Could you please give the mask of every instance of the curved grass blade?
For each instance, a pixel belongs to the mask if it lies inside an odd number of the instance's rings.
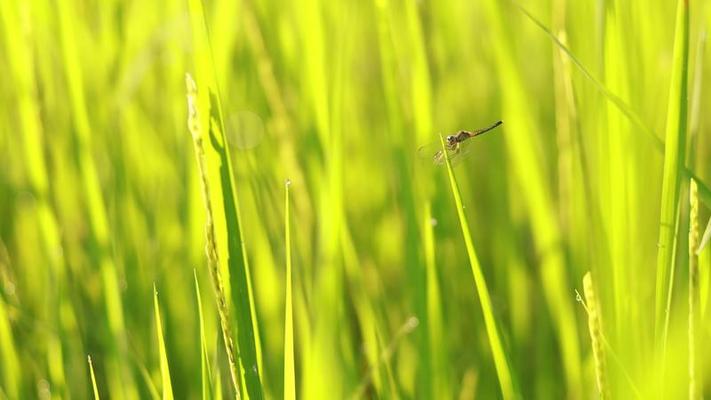
[[[511,373],[494,316],[490,297],[485,278],[481,269],[466,219],[459,189],[449,158],[445,157],[449,179],[467,252],[483,314],[487,333],[503,398],[506,399],[512,399],[516,397]],[[441,149],[445,150],[445,141],[441,139]]]
[[[162,389],[163,396],[162,397],[164,400],[173,399],[173,393],[167,356],[162,328],[162,324],[159,307],[157,290],[154,283],[154,311],[159,354],[160,362]]]

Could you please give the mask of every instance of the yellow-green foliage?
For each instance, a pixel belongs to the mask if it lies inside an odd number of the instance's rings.
[[[711,6],[700,0],[527,1],[391,0],[333,1],[223,0],[0,0],[0,331],[0,398],[159,398],[161,394],[181,398],[591,398],[603,393],[613,399],[711,397],[710,250],[697,228],[707,226],[711,196],[710,51],[704,51],[705,33],[711,26]],[[417,148],[447,134],[484,127],[501,119],[504,125],[471,141],[468,155],[450,169],[418,154]],[[584,281],[590,314],[575,301]],[[284,180],[291,181],[285,203]]]

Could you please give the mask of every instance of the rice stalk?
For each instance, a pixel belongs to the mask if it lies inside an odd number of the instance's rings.
[[[202,89],[196,92],[193,103],[202,111],[195,117],[195,125],[199,126],[204,140],[202,144],[204,174],[201,175],[210,182],[211,201],[215,206],[211,207],[214,245],[222,279],[225,296],[231,300],[236,324],[236,362],[240,363],[238,378],[243,381],[246,392],[251,399],[258,400],[263,397],[261,355],[257,317],[250,272],[241,219],[240,210],[233,170],[222,114],[222,108],[209,34],[201,0],[189,0],[188,5],[193,47],[196,78]]]
[[[192,136],[199,173],[206,217],[205,229],[206,241],[206,251],[210,275],[216,297],[222,335],[228,359],[233,388],[237,399],[241,398],[239,370],[237,364],[237,354],[231,334],[232,330],[227,299],[219,266],[220,264],[216,243],[209,183],[205,161],[205,151],[203,145],[203,135],[199,121],[199,112],[197,104],[197,85],[190,75],[186,73],[186,78],[188,109],[188,128]]]
[[[606,362],[606,358],[604,349],[605,343],[601,312],[597,298],[591,273],[589,272],[583,276],[583,284],[586,301],[586,307],[588,315],[588,326],[592,344],[593,355],[595,364],[596,381],[599,395],[602,400],[610,398],[607,380]]]
[[[698,222],[699,206],[697,185],[693,179],[690,182],[690,187],[689,236],[688,243],[689,261],[688,284],[688,305],[689,309],[688,318],[688,361],[689,383],[689,399],[692,400],[699,398],[699,387],[697,381],[697,363],[696,359],[697,349],[696,343],[697,339],[698,303],[698,257],[696,253],[699,240],[699,227]]]

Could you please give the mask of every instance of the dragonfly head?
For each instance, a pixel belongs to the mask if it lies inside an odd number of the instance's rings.
[[[457,142],[457,137],[454,135],[449,135],[446,137],[447,143],[447,145],[452,146],[456,144]]]

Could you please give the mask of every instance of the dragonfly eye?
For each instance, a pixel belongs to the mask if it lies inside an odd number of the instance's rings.
[[[456,137],[454,135],[450,135],[446,137],[447,143],[450,145],[454,144],[456,141]]]

